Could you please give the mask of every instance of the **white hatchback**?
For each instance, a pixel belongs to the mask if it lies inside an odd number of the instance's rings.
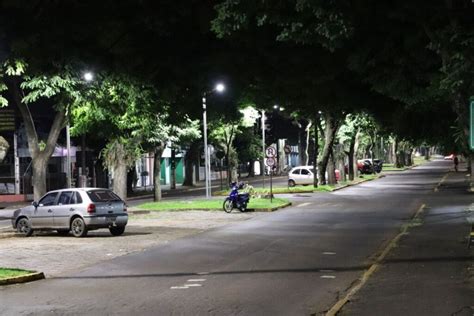
[[[306,185],[313,184],[314,174],[314,167],[312,166],[299,166],[291,169],[288,174],[288,186],[292,187],[296,185]]]
[[[123,234],[128,221],[128,217],[126,205],[115,193],[108,189],[96,188],[71,188],[59,190],[50,191],[37,202],[33,202],[31,206],[28,206],[15,211],[12,220],[13,227],[20,233],[26,236],[30,236],[34,230],[55,230],[62,235],[66,235],[70,232],[76,237],[82,237],[86,236],[89,230],[104,228],[108,228],[112,235],[117,236]]]

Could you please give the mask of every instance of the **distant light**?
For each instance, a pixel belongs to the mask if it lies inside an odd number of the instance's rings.
[[[222,93],[225,89],[225,85],[221,83],[220,83],[216,85],[215,90],[220,93]]]
[[[279,106],[278,105],[274,105],[273,108],[275,109],[279,109]]]
[[[280,107],[279,109],[280,111],[284,111],[286,109],[284,107]]]
[[[84,77],[84,80],[89,82],[93,80],[94,79],[94,75],[90,72],[86,72],[83,77]]]

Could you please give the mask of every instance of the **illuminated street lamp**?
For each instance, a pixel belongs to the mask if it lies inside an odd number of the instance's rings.
[[[66,113],[67,118],[66,133],[66,143],[67,151],[66,160],[67,166],[66,173],[67,187],[70,188],[72,187],[72,182],[71,161],[71,157],[70,128],[69,119],[70,113],[70,109],[68,106]],[[88,71],[84,73],[83,78],[86,82],[91,82],[94,78],[94,73]]]
[[[205,167],[205,176],[206,198],[210,199],[211,195],[211,182],[210,175],[211,173],[209,151],[207,140],[207,116],[206,97],[214,92],[221,93],[225,91],[225,85],[221,83],[218,83],[213,90],[203,93],[202,101],[203,113],[203,121],[204,143]]]
[[[89,82],[93,80],[94,78],[94,77],[93,73],[89,72],[85,72],[83,77],[85,81]]]

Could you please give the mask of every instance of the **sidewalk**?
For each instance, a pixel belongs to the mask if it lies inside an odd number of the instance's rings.
[[[450,172],[437,191],[429,195],[425,202],[427,206],[420,218],[411,222],[407,233],[402,237],[397,246],[389,254],[361,290],[351,298],[338,315],[463,315],[470,316],[474,315],[474,248],[467,249],[467,239],[471,227],[466,218],[473,215],[469,210],[474,198],[474,194],[467,193],[466,172]]]

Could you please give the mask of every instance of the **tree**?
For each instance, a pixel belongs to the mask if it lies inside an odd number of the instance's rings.
[[[32,158],[32,179],[34,200],[37,200],[46,193],[46,174],[48,161],[54,150],[60,132],[67,120],[67,112],[74,108],[80,99],[80,80],[68,69],[55,69],[54,74],[38,73],[30,71],[28,66],[23,60],[9,60],[2,65],[0,78],[4,80],[0,86],[0,90],[6,91],[6,86],[13,102],[18,108],[21,114],[25,127],[27,135],[29,152]],[[50,131],[46,140],[39,139],[31,112],[29,107],[45,99],[49,101],[53,106],[56,111]],[[7,99],[3,97],[0,100],[3,105],[7,105]]]

